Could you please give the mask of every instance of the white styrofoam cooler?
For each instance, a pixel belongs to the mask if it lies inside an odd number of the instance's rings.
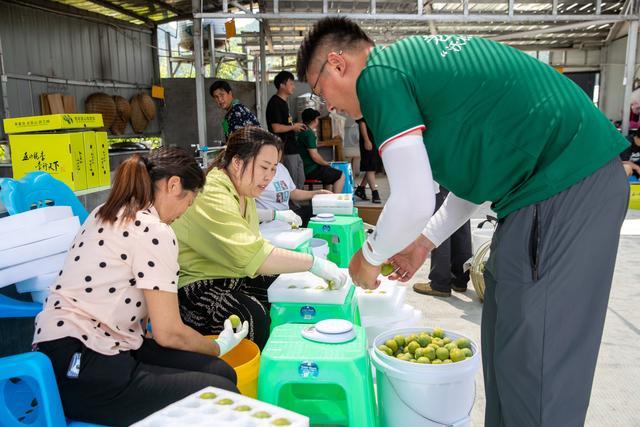
[[[68,251],[77,233],[73,232],[44,240],[0,251],[0,269],[17,265],[37,259],[61,253]]]
[[[268,288],[268,299],[270,303],[286,302],[287,303],[305,303],[328,304],[343,304],[352,285],[350,279],[344,287],[336,290],[329,290],[325,280],[309,272],[281,274]]]
[[[393,317],[396,313],[398,309],[402,308],[406,295],[406,286],[382,277],[380,286],[374,290],[367,290],[360,288],[356,288],[359,308],[361,316],[366,317]]]
[[[58,254],[41,258],[3,269],[0,269],[0,288],[6,286],[47,273],[59,272],[62,268],[67,254],[65,253]]]
[[[313,233],[311,229],[305,228],[292,229],[288,223],[281,221],[272,221],[260,225],[260,230],[263,237],[272,244],[277,247],[284,249],[294,250],[303,244],[311,240]]]
[[[315,195],[312,199],[312,206],[313,214],[315,215],[323,213],[331,213],[339,215],[349,215],[353,214],[353,197],[349,194],[341,194],[321,194]]]
[[[54,272],[50,273],[44,274],[16,283],[17,292],[21,293],[36,292],[48,291],[51,286],[56,280],[59,276],[58,272]]]
[[[6,232],[0,233],[0,251],[13,248],[18,247],[68,234],[75,236],[80,228],[80,223],[77,216],[72,216],[28,227],[19,227]]]
[[[414,307],[408,304],[404,304],[391,316],[380,317],[374,316],[363,316],[361,319],[362,326],[364,327],[369,347],[373,345],[375,337],[389,330],[394,329],[407,328],[417,326],[422,316],[422,311],[414,308]]]
[[[290,427],[309,427],[309,418],[291,411],[232,392],[213,387],[208,387],[170,405],[159,411],[132,425],[132,427],[207,427],[211,426],[222,427],[265,427],[277,425],[286,425]],[[288,424],[278,424],[275,420],[287,420]],[[200,397],[211,392],[207,399]],[[266,418],[256,418],[260,415]]]
[[[21,229],[28,230],[37,226],[50,222],[74,216],[73,215],[71,208],[67,206],[51,206],[32,210],[26,212],[1,218],[0,219],[0,235],[11,232],[17,229]]]

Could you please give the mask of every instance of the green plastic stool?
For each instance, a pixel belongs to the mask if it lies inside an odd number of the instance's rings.
[[[308,241],[304,243],[295,248],[293,251],[296,252],[308,254],[312,254],[312,250],[310,246],[310,241]]]
[[[361,325],[360,315],[355,287],[352,286],[343,304],[329,304],[277,302],[272,303],[270,308],[271,328],[271,332],[276,327],[288,323],[313,324],[319,321],[329,319],[343,319],[348,320],[357,325]]]
[[[328,242],[329,248],[328,259],[342,268],[347,268],[352,257],[361,247],[365,239],[364,225],[361,217],[335,215],[334,220],[330,222],[317,221],[313,220],[309,221],[308,228],[313,229],[313,237],[323,239]]]
[[[356,427],[375,427],[377,423],[376,408],[371,369],[364,329],[355,325],[357,336],[351,341],[340,344],[327,344],[310,341],[301,336],[301,331],[308,326],[300,324],[285,324],[274,329],[261,355],[258,388],[258,399],[296,412],[309,417],[312,424],[335,424]]]

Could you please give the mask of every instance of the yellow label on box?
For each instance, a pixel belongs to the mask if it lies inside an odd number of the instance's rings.
[[[99,159],[98,150],[96,142],[96,133],[92,131],[85,132],[82,132],[84,144],[85,166],[87,181],[87,187],[91,188],[100,186],[99,167]]]
[[[160,99],[164,99],[164,95],[165,91],[164,92],[164,87],[155,85],[153,85],[151,89],[151,95],[153,98]]]
[[[110,168],[109,153],[109,145],[107,139],[107,132],[95,132],[97,149],[98,153],[98,169],[100,181],[100,186],[110,186],[111,182],[110,180],[111,174]]]
[[[84,149],[84,141],[82,133],[69,133],[67,134],[42,134],[20,135],[10,135],[9,140],[12,156],[13,177],[18,180],[30,172],[37,171],[47,172],[57,179],[62,181],[75,191],[87,189],[87,184]]]
[[[54,114],[52,115],[33,116],[14,118],[7,118],[3,120],[4,125],[4,129],[7,134],[14,134],[32,132],[68,129],[99,128],[103,127],[103,120],[101,114]]]

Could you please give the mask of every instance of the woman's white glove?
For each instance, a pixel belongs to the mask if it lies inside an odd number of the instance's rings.
[[[234,330],[229,319],[224,321],[224,329],[214,341],[218,344],[220,351],[219,356],[222,356],[239,344],[247,335],[249,326],[247,321],[244,321],[237,329],[237,331]]]
[[[309,271],[315,275],[320,277],[327,281],[331,289],[339,289],[346,285],[348,278],[348,274],[331,261],[328,261],[319,257],[313,257],[313,263]]]
[[[292,225],[295,225],[299,227],[302,226],[302,221],[301,217],[291,210],[276,210],[274,216],[274,220],[278,220],[286,222]]]

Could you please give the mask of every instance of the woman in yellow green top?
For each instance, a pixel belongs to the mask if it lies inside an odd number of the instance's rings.
[[[255,200],[273,179],[282,149],[282,143],[278,137],[257,127],[247,127],[231,133],[226,147],[208,171],[204,188],[190,209],[172,225],[179,241],[179,253],[180,275],[178,292],[181,316],[184,322],[203,334],[219,334],[225,321],[232,313],[249,322],[249,337],[262,348],[268,339],[269,325],[267,290],[278,274],[309,271],[326,280],[332,280],[339,288],[346,283],[347,275],[334,264],[319,258],[274,247],[261,236]]]

